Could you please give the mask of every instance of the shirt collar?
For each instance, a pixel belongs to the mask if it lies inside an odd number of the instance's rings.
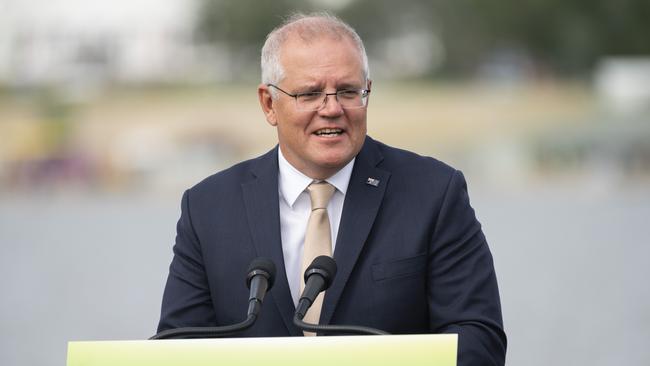
[[[283,155],[281,148],[278,148],[279,176],[279,188],[280,194],[287,204],[292,207],[299,196],[314,180],[305,175],[289,163]],[[325,180],[333,186],[344,195],[346,194],[356,157],[354,158],[335,174]]]

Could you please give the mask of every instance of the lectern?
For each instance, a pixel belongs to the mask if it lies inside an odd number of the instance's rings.
[[[438,335],[341,336],[254,338],[237,338],[169,340],[117,341],[89,341],[69,342],[68,347],[67,366],[249,366],[253,365],[268,366],[359,366],[363,365],[456,366],[457,350],[457,335],[453,334]]]

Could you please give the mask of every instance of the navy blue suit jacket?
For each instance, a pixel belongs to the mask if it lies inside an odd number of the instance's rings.
[[[459,333],[459,365],[503,365],[505,360],[506,337],[503,331],[499,296],[492,258],[480,226],[470,205],[464,178],[460,172],[434,159],[386,146],[368,137],[356,159],[344,203],[334,257],[338,266],[336,278],[324,298],[320,323],[364,325],[394,333]],[[275,284],[267,296],[257,323],[241,336],[301,336],[301,331],[293,325],[294,306],[287,281],[281,245],[278,182],[278,147],[260,157],[241,163],[208,178],[185,192],[182,201],[182,213],[178,223],[174,254],[163,298],[159,331],[178,327],[227,325],[244,320],[247,307],[248,291],[245,282],[246,271],[252,259],[261,256],[271,258],[278,268]],[[368,177],[379,180],[378,186],[367,184]]]

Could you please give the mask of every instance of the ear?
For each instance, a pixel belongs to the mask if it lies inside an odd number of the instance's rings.
[[[368,79],[367,84],[367,88],[368,90],[372,90],[372,80]],[[368,98],[366,106],[366,108],[369,104],[370,100],[370,96],[371,92],[368,96]]]
[[[272,98],[271,92],[268,86],[264,84],[260,84],[258,87],[258,96],[261,107],[268,123],[272,126],[277,126],[277,117],[274,104],[275,100]]]

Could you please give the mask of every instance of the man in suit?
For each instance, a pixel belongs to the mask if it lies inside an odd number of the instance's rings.
[[[324,204],[328,231],[326,249],[338,263],[338,273],[319,306],[319,324],[348,324],[369,326],[393,333],[457,333],[459,337],[459,365],[504,365],[506,345],[498,292],[491,254],[469,201],[463,174],[437,160],[387,146],[366,136],[366,114],[371,86],[364,46],[354,29],[330,15],[295,16],[269,34],[262,52],[262,82],[257,91],[267,122],[277,129],[279,145],[268,153],[215,174],[184,193],[173,258],[163,300],[159,331],[178,327],[228,325],[244,320],[249,293],[244,284],[245,271],[253,258],[260,256],[272,259],[278,268],[276,279],[255,325],[241,336],[299,336],[304,334],[292,322],[302,285],[301,281],[308,244],[314,198],[309,193],[314,184],[326,184],[331,188],[329,201]]]

